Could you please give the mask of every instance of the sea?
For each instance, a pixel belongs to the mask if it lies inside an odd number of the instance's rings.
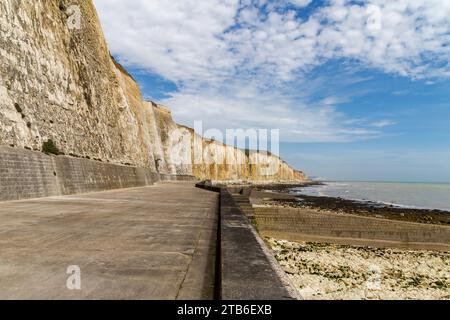
[[[408,208],[429,209],[436,209],[450,211],[450,183],[409,183],[387,182],[355,182],[323,182],[323,185],[318,185],[298,188],[294,188],[290,191],[295,194],[300,194],[314,196],[339,197],[345,199],[366,202],[373,202],[382,204]]]

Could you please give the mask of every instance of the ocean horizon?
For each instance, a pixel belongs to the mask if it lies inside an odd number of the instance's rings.
[[[314,196],[337,197],[351,200],[367,202],[368,201],[382,204],[408,208],[445,210],[450,212],[450,183],[440,182],[404,182],[382,181],[320,181],[324,185],[316,185],[307,187],[293,188],[292,192],[305,195]]]
[[[323,183],[330,182],[358,182],[377,183],[389,183],[408,184],[439,184],[450,185],[450,182],[443,182],[437,181],[439,182],[433,181],[397,181],[391,180],[393,181],[373,180],[319,180],[319,182],[325,182]]]

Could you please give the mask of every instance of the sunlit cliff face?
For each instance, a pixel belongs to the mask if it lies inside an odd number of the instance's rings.
[[[253,160],[244,151],[215,142],[204,140],[194,134],[193,130],[176,124],[167,108],[143,100],[139,86],[125,70],[111,58],[92,2],[83,0],[71,1],[69,5],[77,7],[68,12],[69,2],[19,2],[12,0],[5,0],[0,3],[0,29],[2,33],[0,40],[0,144],[39,150],[44,142],[51,138],[62,153],[71,156],[77,156],[114,163],[148,168],[163,173],[195,175],[200,178],[216,180],[243,180],[282,181],[304,179],[277,156],[268,156]],[[81,16],[79,28],[72,20],[73,15],[78,9]]]

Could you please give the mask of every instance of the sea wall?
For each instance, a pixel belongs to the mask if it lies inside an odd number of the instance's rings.
[[[43,153],[15,148],[5,147],[0,147],[0,201],[15,200],[53,196],[68,195],[73,194],[124,188],[148,186],[160,181],[196,181],[195,177],[186,175],[180,175],[160,174],[144,168],[104,163],[98,161],[62,156],[47,155]]]
[[[213,141],[206,140],[194,133],[192,129],[176,124],[168,108],[143,99],[139,86],[123,67],[110,56],[92,0],[44,0],[30,1],[2,0],[0,7],[0,145],[41,152],[44,141],[53,140],[62,156],[94,160],[102,167],[107,164],[133,167],[163,175],[193,175],[200,179],[279,182],[284,181],[302,181],[306,179],[304,174],[295,170],[277,156],[248,152]],[[77,9],[80,15],[79,27],[69,24]]]
[[[219,221],[217,238],[215,299],[223,300],[286,300],[301,299],[301,296],[297,293],[260,237],[228,188],[217,187],[203,182],[196,184],[196,187],[220,194],[219,209]]]
[[[61,156],[51,156],[38,152],[6,147],[0,147],[0,201],[63,195],[132,187],[148,186],[161,179],[159,175],[147,169],[104,163],[97,161]]]
[[[291,300],[297,298],[292,292],[288,282],[276,271],[277,263],[270,260],[270,253],[266,252],[264,243],[252,226],[250,222],[235,202],[232,196],[228,190],[223,189],[220,191],[221,197],[220,213],[221,225],[221,241],[220,245],[221,249],[221,298],[224,300],[268,300],[272,299],[281,300]]]
[[[258,229],[263,235],[280,239],[295,241],[309,241],[328,242],[341,244],[356,245],[408,248],[415,249],[450,250],[450,227],[446,226],[432,225],[358,216],[346,214],[326,213],[319,213],[302,209],[267,207],[254,206],[254,213]]]

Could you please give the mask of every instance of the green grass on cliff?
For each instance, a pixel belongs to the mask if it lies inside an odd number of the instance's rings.
[[[56,146],[53,140],[50,139],[46,141],[43,144],[42,148],[42,152],[46,153],[47,154],[51,154],[58,155],[60,152],[58,148]]]

